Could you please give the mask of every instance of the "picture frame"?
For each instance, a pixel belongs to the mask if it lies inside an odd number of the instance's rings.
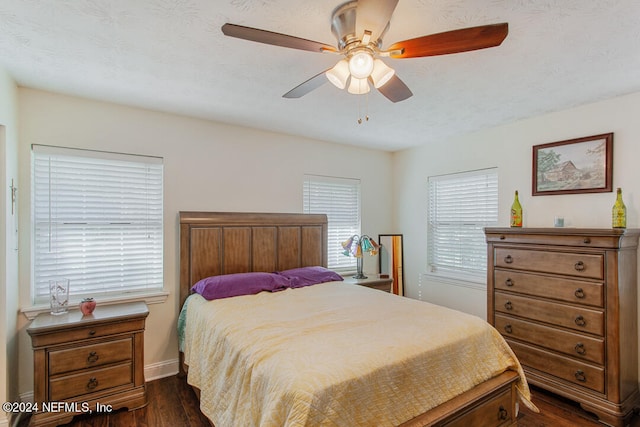
[[[532,196],[606,192],[612,192],[613,160],[613,132],[591,136],[538,145],[533,146],[532,165]]]

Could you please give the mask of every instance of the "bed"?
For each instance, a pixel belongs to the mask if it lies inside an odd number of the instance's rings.
[[[253,213],[180,212],[180,298],[181,362],[188,382],[200,396],[200,409],[216,427],[231,425],[290,426],[340,425],[463,426],[517,426],[517,407],[520,401],[532,408],[528,387],[519,363],[498,332],[478,318],[430,304],[335,280],[312,285],[209,301],[191,291],[192,286],[206,278],[250,272],[279,272],[306,267],[325,267],[327,250],[327,220],[325,215]]]

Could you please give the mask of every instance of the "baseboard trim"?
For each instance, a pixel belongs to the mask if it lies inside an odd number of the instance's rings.
[[[178,374],[179,370],[179,359],[173,359],[169,360],[147,365],[144,367],[145,381],[147,382]]]

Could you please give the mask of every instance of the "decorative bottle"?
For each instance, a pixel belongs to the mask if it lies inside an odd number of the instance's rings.
[[[522,227],[523,216],[522,207],[519,201],[518,195],[518,191],[516,189],[514,201],[511,207],[510,224],[511,227]]]
[[[617,188],[617,197],[612,209],[612,228],[626,228],[626,207],[622,199],[622,195],[621,188]]]

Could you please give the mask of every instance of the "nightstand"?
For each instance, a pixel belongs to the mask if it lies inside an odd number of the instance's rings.
[[[344,282],[354,284],[360,285],[387,292],[391,292],[391,287],[393,280],[392,278],[381,278],[376,274],[371,274],[365,279],[356,279],[350,276],[344,278]]]
[[[147,398],[143,367],[144,330],[148,309],[144,302],[104,305],[98,305],[92,315],[85,316],[77,309],[61,315],[39,314],[26,330],[31,337],[34,354],[34,403],[39,405],[38,410],[32,414],[30,426],[52,426],[67,423],[76,415],[89,412],[117,410],[125,407],[131,410],[147,405]],[[46,406],[53,405],[53,409]]]

